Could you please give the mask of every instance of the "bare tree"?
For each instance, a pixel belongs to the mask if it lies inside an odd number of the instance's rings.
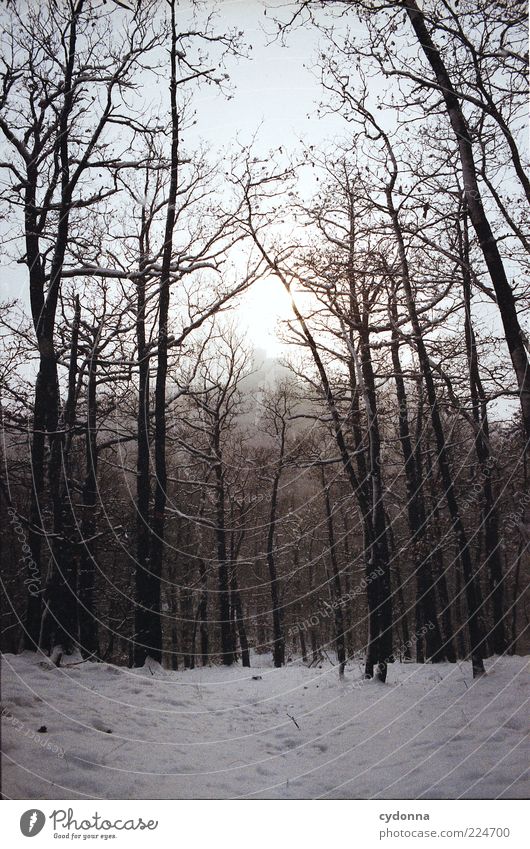
[[[21,258],[28,268],[31,310],[39,359],[39,371],[36,382],[31,444],[33,491],[30,521],[30,545],[35,566],[43,573],[42,540],[50,547],[50,579],[45,601],[51,608],[58,654],[71,649],[75,639],[67,613],[64,595],[68,582],[62,548],[61,476],[51,468],[48,481],[53,510],[54,535],[49,537],[43,521],[45,510],[45,444],[48,436],[52,458],[61,457],[65,443],[64,417],[60,423],[60,394],[54,338],[58,303],[66,260],[78,237],[85,213],[116,192],[115,173],[120,154],[118,148],[111,152],[104,132],[117,123],[122,125],[125,148],[135,125],[120,116],[122,101],[143,56],[158,41],[150,26],[151,4],[144,4],[130,19],[120,15],[122,28],[115,38],[108,18],[99,19],[92,3],[81,1],[65,5],[49,4],[24,11],[13,11],[2,81],[0,128],[6,143],[6,160],[1,164],[12,180],[5,192],[6,200],[23,208],[25,248]],[[29,597],[26,626],[28,647],[39,643],[41,608],[40,597]],[[97,167],[101,178],[94,188],[91,176]],[[86,102],[98,102],[98,107],[87,113]]]

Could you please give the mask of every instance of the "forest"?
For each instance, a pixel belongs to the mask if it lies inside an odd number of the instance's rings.
[[[32,657],[51,670],[114,668],[148,676],[248,669],[249,683],[285,667],[284,683],[324,670],[335,687],[347,679],[391,685],[399,668],[458,670],[467,688],[483,677],[495,657],[508,664],[528,651],[530,376],[528,365],[530,198],[527,135],[527,10],[521,0],[301,0],[291,3],[251,2],[240,12],[223,3],[170,0],[5,0],[1,5],[0,167],[2,280],[0,322],[2,651],[16,663]],[[310,113],[303,132],[281,123],[273,133],[260,125],[258,88],[249,107],[254,132],[241,134],[236,123],[239,84],[260,79],[259,56],[292,56],[312,80]],[[273,353],[255,342],[269,303],[278,303]],[[290,64],[281,67],[287,99],[308,96],[289,90]],[[266,293],[250,315],[252,291]]]

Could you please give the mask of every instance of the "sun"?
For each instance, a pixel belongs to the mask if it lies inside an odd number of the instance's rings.
[[[263,349],[269,357],[278,356],[285,348],[278,335],[280,322],[292,317],[291,299],[280,280],[276,276],[268,275],[254,283],[242,299],[238,308],[239,319],[254,347]]]

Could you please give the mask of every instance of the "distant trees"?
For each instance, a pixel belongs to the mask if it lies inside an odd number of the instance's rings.
[[[263,414],[263,421],[274,442],[275,456],[271,458],[270,481],[271,486],[266,548],[266,556],[270,582],[273,628],[273,657],[275,667],[281,667],[285,662],[285,641],[283,620],[284,618],[280,595],[280,584],[278,579],[275,550],[276,546],[276,528],[278,519],[279,489],[283,471],[287,461],[289,420],[292,414],[292,399],[288,384],[279,385],[277,389],[262,400]]]
[[[230,502],[234,495],[230,490],[238,483],[231,479],[229,453],[232,433],[236,425],[238,408],[241,404],[241,383],[245,376],[247,357],[244,349],[232,335],[219,340],[217,351],[210,349],[209,356],[201,365],[197,385],[192,394],[193,402],[197,410],[194,420],[190,422],[192,439],[183,447],[201,460],[206,480],[213,479],[213,515],[211,521],[214,532],[216,551],[218,584],[217,589],[222,664],[230,665],[234,662],[236,651],[236,635],[232,628],[232,620],[238,630],[244,665],[249,665],[248,648],[244,618],[242,614],[237,575],[237,559],[240,543],[235,537],[245,529],[230,526]],[[198,435],[205,437],[204,448],[197,444]]]

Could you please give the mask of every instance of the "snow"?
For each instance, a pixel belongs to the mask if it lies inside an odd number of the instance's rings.
[[[339,680],[336,666],[326,663],[310,670],[297,660],[281,670],[274,669],[269,658],[253,656],[253,668],[203,668],[172,672],[150,662],[140,671],[87,662],[56,669],[38,654],[2,656],[2,759],[4,794],[13,799],[363,798],[527,798],[527,661],[520,657],[491,658],[486,663],[487,675],[473,682],[469,663],[434,665],[392,664],[387,684],[362,679],[360,662],[349,662],[343,683]]]

